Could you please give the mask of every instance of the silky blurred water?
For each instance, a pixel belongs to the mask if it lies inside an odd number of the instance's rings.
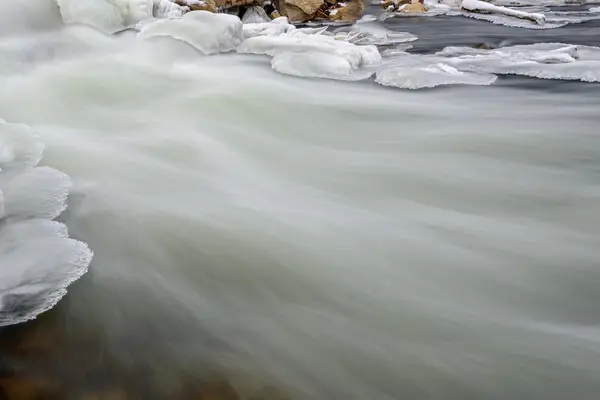
[[[153,390],[141,398],[165,398],[181,374],[221,373],[235,382],[248,380],[277,387],[289,396],[301,399],[545,399],[597,399],[600,392],[600,142],[600,85],[502,78],[491,87],[448,87],[414,92],[381,87],[370,81],[355,83],[291,78],[272,71],[266,58],[230,54],[206,57],[171,39],[137,42],[130,31],[111,38],[84,27],[64,27],[51,1],[33,0],[0,7],[0,117],[36,128],[47,145],[43,163],[67,173],[74,182],[68,209],[62,217],[73,236],[88,243],[95,253],[88,275],[73,285],[67,298],[43,318],[0,334],[24,335],[38,324],[51,327],[64,355],[33,362],[7,357],[21,371],[51,371],[64,380],[74,399],[81,387],[99,385],[127,376],[129,386]],[[412,32],[425,39],[418,51],[433,51],[450,44],[509,40],[515,43],[545,41],[542,33],[501,27],[457,17],[395,22],[394,29]],[[580,24],[552,31],[554,41],[600,45],[593,35],[581,38],[582,31],[598,30],[598,25]]]

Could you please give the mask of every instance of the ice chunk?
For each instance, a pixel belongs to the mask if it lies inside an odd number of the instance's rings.
[[[141,21],[145,19],[152,18],[154,5],[153,0],[57,0],[64,23],[76,23],[89,25],[99,30],[108,34],[112,34],[129,28]]]
[[[358,22],[350,28],[340,28],[334,31],[336,38],[348,41],[355,44],[366,45],[390,45],[415,41],[419,38],[411,33],[403,32],[397,32],[384,28],[380,23],[374,22]]]
[[[392,58],[376,71],[376,82],[382,85],[408,89],[415,89],[430,88],[442,85],[489,85],[493,83],[497,77],[491,74],[464,72],[442,62],[437,57],[406,54]]]
[[[31,167],[37,165],[41,158],[44,149],[44,145],[37,133],[27,126],[16,124],[9,124],[0,120],[0,171],[8,169]]]
[[[381,63],[381,57],[376,47],[371,45],[365,46],[358,46],[343,40],[336,40],[333,36],[323,35],[309,35],[295,29],[285,34],[278,36],[260,36],[247,39],[236,49],[240,53],[273,55],[272,66],[277,72],[306,77],[317,77],[333,79],[351,80],[364,79],[373,74],[359,69]]]
[[[490,50],[453,47],[445,49],[436,55],[447,57],[445,62],[460,70],[498,74],[510,74],[541,78],[541,79],[578,80],[588,82],[600,82],[600,48],[588,46],[571,45],[560,43],[541,44],[513,46]]]
[[[43,145],[38,135],[30,128],[24,125],[10,124],[0,120],[0,207],[0,326],[19,323],[33,318],[54,306],[65,295],[67,286],[86,272],[93,254],[86,244],[69,238],[66,225],[52,220],[66,208],[66,200],[71,182],[68,176],[57,170],[47,167],[34,167],[42,157]]]
[[[311,52],[306,53],[287,51],[282,51],[276,53],[271,62],[272,68],[276,71],[285,74],[305,77],[322,78],[340,80],[360,80],[369,78],[374,72],[367,69],[355,70],[348,59],[334,54]]]
[[[176,18],[181,17],[189,10],[185,10],[180,6],[170,0],[153,0],[153,16],[156,18]]]
[[[287,18],[281,17],[269,22],[255,23],[245,23],[243,26],[243,32],[244,38],[249,38],[259,36],[278,36],[292,31],[296,29],[296,27],[288,22]]]
[[[535,13],[530,13],[518,10],[511,9],[506,7],[498,6],[479,0],[463,0],[461,4],[462,9],[472,12],[488,14],[499,14],[530,21],[542,26],[545,22],[545,17],[543,14]]]
[[[186,14],[181,18],[177,19],[157,20],[142,26],[137,38],[144,39],[163,36],[169,37],[186,42],[205,54],[211,54],[235,50],[238,45],[243,41],[243,25],[241,21],[238,17],[227,14],[216,14],[206,11],[193,11]]]
[[[14,175],[0,181],[0,188],[4,195],[4,216],[13,219],[39,218],[54,219],[66,208],[66,201],[71,183],[67,175],[55,169],[47,167],[36,167]]]
[[[53,235],[49,230],[44,231],[45,236],[33,236],[29,238],[20,238],[19,244],[9,249],[3,249],[0,254],[0,326],[19,323],[31,319],[53,307],[66,293],[66,287],[86,273],[93,254],[85,243],[66,238],[58,228]],[[14,239],[13,235],[19,235],[23,232],[14,232],[9,225],[1,228],[3,241]]]
[[[259,23],[270,22],[271,20],[262,7],[256,6],[252,6],[247,9],[242,18],[242,22],[245,24],[250,23]]]

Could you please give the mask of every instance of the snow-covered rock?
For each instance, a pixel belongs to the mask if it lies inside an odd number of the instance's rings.
[[[193,11],[185,14],[182,18],[176,19],[172,19],[156,20],[143,26],[138,34],[138,38],[145,39],[162,36],[169,37],[186,42],[205,54],[211,54],[235,50],[243,39],[243,25],[241,21],[238,17],[227,14],[217,14],[206,11]]]

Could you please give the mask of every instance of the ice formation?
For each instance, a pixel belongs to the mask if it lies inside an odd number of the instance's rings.
[[[498,74],[506,74],[527,76],[543,79],[570,80],[577,80],[587,82],[600,82],[600,48],[587,46],[572,45],[560,43],[547,43],[540,44],[512,46],[491,50],[476,49],[463,47],[453,47],[447,48],[436,54],[445,58],[445,62],[462,71],[467,71]]]
[[[205,54],[211,54],[235,50],[242,41],[244,36],[243,31],[243,25],[241,21],[238,17],[227,14],[217,14],[206,11],[193,11],[185,14],[182,18],[168,19],[159,19],[142,26],[138,36],[141,39],[163,36],[169,37],[186,42]]]
[[[498,78],[492,74],[473,72],[465,72],[445,63],[439,57],[431,56],[413,55],[405,53],[391,58],[385,62],[376,72],[376,82],[382,85],[407,89],[415,89],[430,88],[443,85],[490,85]]]
[[[385,28],[379,23],[371,21],[362,22],[360,21],[348,28],[347,27],[335,29],[336,37],[358,45],[391,45],[399,43],[405,43],[414,41],[418,39],[415,35],[405,32],[396,32]]]
[[[19,323],[31,319],[53,307],[66,293],[66,288],[85,273],[91,260],[92,253],[84,243],[68,238],[66,225],[53,221],[66,207],[66,200],[71,183],[68,176],[57,170],[47,167],[36,167],[42,156],[43,144],[38,136],[28,126],[6,123],[0,119],[0,326]]]
[[[534,13],[530,13],[505,7],[495,5],[479,0],[463,0],[461,4],[462,9],[473,12],[488,14],[498,14],[520,19],[530,21],[539,25],[544,25],[546,21],[544,14]]]
[[[296,31],[292,31],[278,36],[260,36],[247,39],[237,49],[238,53],[255,54],[265,54],[273,57],[272,65],[275,70],[283,73],[300,76],[347,80],[356,80],[366,78],[372,74],[365,71],[364,67],[375,66],[381,61],[381,57],[376,47],[371,45],[359,46],[343,40],[337,40],[333,36],[316,34],[312,35]]]
[[[56,0],[59,6],[62,18],[65,23],[76,23],[89,25],[99,30],[108,34],[112,34],[129,28],[141,21],[153,17],[153,11],[154,5],[153,0]]]
[[[282,34],[296,30],[295,26],[289,23],[287,17],[279,17],[269,22],[255,23],[247,23],[243,25],[243,30],[244,38],[249,38],[259,36],[278,36]]]

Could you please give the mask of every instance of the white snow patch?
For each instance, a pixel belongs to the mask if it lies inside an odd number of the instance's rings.
[[[216,14],[206,11],[193,11],[185,14],[182,18],[176,19],[156,20],[141,27],[138,38],[143,39],[164,36],[169,37],[186,42],[205,54],[211,54],[235,50],[238,45],[243,41],[243,25],[241,21],[238,17],[227,14]]]

